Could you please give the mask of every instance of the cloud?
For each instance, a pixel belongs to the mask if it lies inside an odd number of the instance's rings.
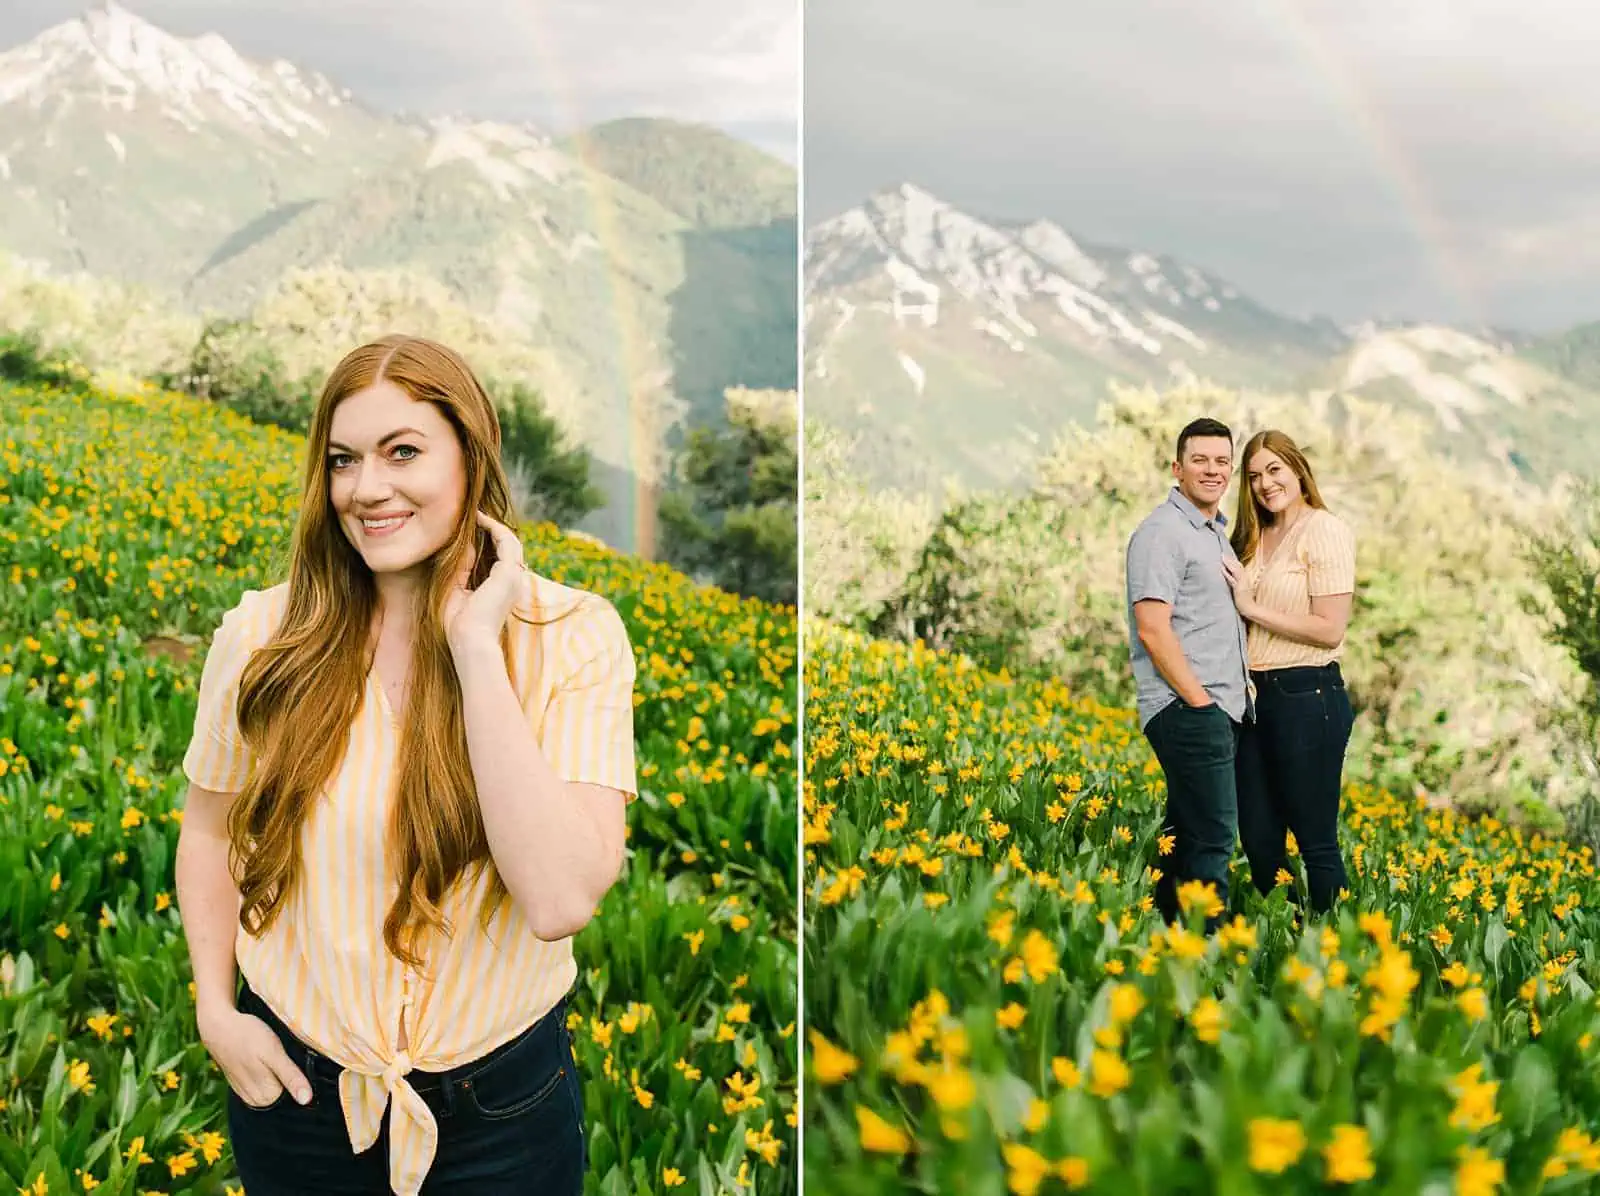
[[[609,0],[602,5],[550,0],[406,0],[406,4],[361,0],[125,0],[124,7],[178,35],[219,32],[250,58],[285,57],[333,78],[380,108],[454,112],[500,119],[529,120],[562,132],[576,125],[626,115],[657,115],[716,124],[794,162],[799,114],[798,23],[795,0],[682,0],[667,6],[643,0]],[[11,45],[84,11],[87,0],[7,0],[0,14],[0,45]]]
[[[1585,290],[1562,255],[1591,264],[1592,211],[1600,208],[1600,83],[1589,48],[1600,43],[1600,11],[1555,0],[1406,0],[1214,0],[1121,0],[1116,4],[1066,5],[1030,0],[971,7],[919,5],[903,0],[848,6],[836,1],[807,7],[804,175],[808,221],[829,216],[876,188],[910,178],[961,205],[1002,215],[1051,217],[1087,239],[1171,252],[1227,275],[1261,300],[1288,310],[1354,319],[1375,315],[1557,324],[1600,316],[1600,271]]]

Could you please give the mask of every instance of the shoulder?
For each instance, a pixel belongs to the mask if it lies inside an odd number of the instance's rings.
[[[597,592],[562,583],[536,572],[531,572],[532,589],[530,598],[518,604],[517,611],[530,618],[553,627],[567,624],[572,621],[582,622],[604,617],[605,612],[616,614],[615,609],[608,599]]]
[[[234,606],[224,613],[214,637],[214,641],[225,642],[246,650],[252,650],[262,646],[270,640],[280,624],[287,606],[289,586],[284,582],[265,589],[244,591]]]
[[[522,622],[522,635],[538,637],[542,654],[548,659],[573,665],[606,653],[632,656],[627,627],[615,605],[600,593],[561,583],[534,572],[531,599],[519,605],[516,612],[529,622]]]
[[[1326,547],[1344,550],[1354,550],[1355,536],[1352,528],[1343,518],[1325,509],[1315,508],[1311,514],[1311,521],[1307,528],[1307,539],[1317,542]]]
[[[1134,544],[1147,545],[1170,539],[1176,526],[1173,518],[1178,514],[1171,503],[1164,502],[1144,518],[1135,529],[1130,539],[1130,547]]]

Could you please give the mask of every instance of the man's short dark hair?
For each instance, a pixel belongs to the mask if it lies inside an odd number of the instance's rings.
[[[1195,437],[1217,437],[1226,438],[1232,444],[1232,433],[1228,426],[1213,418],[1203,417],[1190,422],[1178,435],[1175,460],[1182,461],[1187,442]]]

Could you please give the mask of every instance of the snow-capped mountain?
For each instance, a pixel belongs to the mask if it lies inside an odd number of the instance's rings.
[[[309,202],[412,146],[424,145],[427,134],[368,110],[331,81],[284,61],[256,62],[243,57],[216,33],[187,39],[172,35],[111,0],[0,54],[0,235],[5,245],[49,265],[176,287],[186,279],[227,236],[264,212]]]
[[[111,0],[107,0],[82,16],[52,27],[31,41],[0,55],[0,115],[8,126],[23,111],[48,117],[82,106],[98,107],[107,117],[155,115],[195,132],[204,123],[218,121],[312,142],[330,136],[330,115],[354,103],[351,94],[320,75],[304,73],[287,60],[257,65],[243,58],[222,38],[214,33],[187,39],[171,35]]]
[[[907,183],[816,227],[807,238],[807,292],[824,368],[829,325],[863,304],[875,304],[900,325],[911,319],[931,328],[943,320],[969,325],[1015,353],[1058,341],[1142,373],[1152,365],[1173,375],[1203,367],[1204,360],[1248,342],[1251,354],[1291,360],[1339,351],[1346,339],[1331,323],[1289,320],[1265,309],[1222,280],[1192,266],[1154,255],[1087,245],[1048,220],[1011,224],[984,221]]]
[[[1089,420],[1113,381],[1164,386],[1200,379],[1231,387],[1321,394],[1358,393],[1427,410],[1447,434],[1493,441],[1503,459],[1507,428],[1538,422],[1566,398],[1565,383],[1519,353],[1515,340],[1432,325],[1339,327],[1327,320],[1293,318],[1271,310],[1209,271],[1166,255],[1089,243],[1050,221],[986,221],[911,184],[900,185],[810,229],[805,242],[806,410],[867,439],[870,468],[895,485],[925,486],[951,475],[981,486],[1021,479],[1034,452],[1066,424]]]

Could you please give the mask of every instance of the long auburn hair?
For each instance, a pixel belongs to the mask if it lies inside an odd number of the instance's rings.
[[[461,518],[452,539],[430,558],[412,633],[411,685],[399,745],[399,772],[387,834],[387,854],[399,890],[384,922],[383,940],[394,956],[420,968],[423,939],[429,932],[452,933],[441,910],[445,893],[465,873],[492,875],[480,915],[486,928],[508,893],[489,853],[466,744],[462,696],[440,616],[453,581],[475,543],[477,554],[468,585],[480,585],[495,561],[492,540],[473,518],[477,509],[513,527],[511,491],[500,458],[501,434],[496,408],[466,363],[454,351],[427,339],[392,334],[355,349],[334,367],[322,391],[309,430],[301,507],[291,542],[286,611],[275,636],[246,662],[238,692],[238,726],[258,761],[229,815],[230,862],[241,896],[240,923],[257,937],[271,927],[302,876],[301,832],[314,803],[342,760],[351,723],[359,711],[376,646],[372,629],[379,599],[373,574],[338,525],[330,497],[328,445],[334,411],[344,399],[382,380],[394,384],[415,400],[431,402],[453,426],[464,456],[465,488]],[[511,667],[509,629],[501,629],[501,647]]]
[[[1306,503],[1311,508],[1327,510],[1306,456],[1287,433],[1274,429],[1267,429],[1257,433],[1249,439],[1240,458],[1244,474],[1239,487],[1234,525],[1230,541],[1237,557],[1243,564],[1252,560],[1259,544],[1262,526],[1273,523],[1273,515],[1258,505],[1249,482],[1249,464],[1260,449],[1264,448],[1278,456],[1297,477]]]

